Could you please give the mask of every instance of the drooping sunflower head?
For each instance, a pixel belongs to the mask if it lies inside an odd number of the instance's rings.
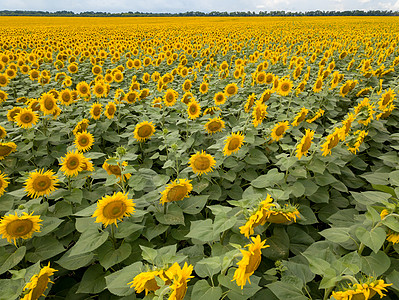
[[[160,288],[157,283],[155,277],[159,277],[159,278],[165,281],[168,279],[164,276],[164,271],[162,270],[154,270],[156,271],[152,271],[142,272],[134,277],[133,281],[129,282],[128,285],[132,285],[130,287],[134,287],[136,293],[140,293],[144,291],[146,296],[149,292],[154,292]]]
[[[322,155],[325,156],[331,153],[331,149],[332,149],[337,146],[341,136],[344,134],[345,128],[340,128],[336,127],[333,133],[328,135],[325,142],[321,147],[322,152],[323,151]]]
[[[101,116],[102,108],[102,104],[98,103],[93,103],[93,104],[90,111],[91,117],[96,120],[98,120]]]
[[[0,142],[0,160],[2,160],[6,157],[12,153],[16,151],[17,147],[17,145],[13,142],[8,142],[4,143]]]
[[[61,157],[61,164],[60,162],[61,167],[60,170],[67,176],[77,176],[79,172],[83,171],[83,162],[85,161],[85,157],[80,153],[77,151],[73,151],[75,152],[68,152],[65,157]]]
[[[114,116],[117,109],[117,108],[114,102],[110,102],[106,105],[104,114],[108,119],[112,119]]]
[[[134,213],[135,204],[132,199],[128,199],[128,193],[117,192],[112,195],[113,196],[108,195],[97,201],[97,208],[92,216],[96,218],[96,223],[102,223],[106,227],[111,224],[115,224],[117,227],[117,220],[121,221],[124,217],[129,216]]]
[[[85,119],[81,120],[83,121],[78,122],[78,123],[75,127],[73,131],[74,136],[75,135],[79,132],[81,132],[86,131],[89,125],[89,120]]]
[[[225,139],[225,145],[223,149],[223,154],[226,156],[230,155],[235,152],[236,152],[240,149],[244,142],[244,135],[240,132],[236,132],[238,133],[233,133]]]
[[[277,123],[272,130],[271,135],[273,141],[278,141],[282,138],[286,131],[289,127],[289,123],[288,121],[285,121]]]
[[[190,182],[190,180],[182,179],[176,179],[176,180],[167,185],[167,186],[164,191],[161,192],[162,197],[161,197],[160,201],[162,205],[167,202],[171,202],[180,201],[187,197],[189,197],[189,193],[191,192],[193,188]]]
[[[185,103],[187,106],[191,100],[195,100],[193,93],[189,92],[186,92],[182,97],[181,102]]]
[[[16,245],[16,239],[21,238],[26,239],[31,238],[34,232],[40,232],[40,228],[41,224],[38,224],[42,221],[38,215],[28,214],[24,211],[22,216],[18,216],[16,211],[14,216],[12,214],[4,216],[0,222],[0,234],[2,234],[2,238],[6,239],[10,244],[13,240]]]
[[[212,155],[208,154],[202,150],[201,152],[197,152],[197,153],[191,156],[189,161],[191,169],[198,175],[202,175],[200,174],[211,172],[213,167],[216,165],[216,162]]]
[[[318,77],[314,85],[313,90],[315,93],[319,93],[322,89],[323,85],[323,78],[319,77],[319,79]]]
[[[191,276],[193,269],[193,265],[188,265],[186,261],[182,269],[178,264],[179,263],[174,263],[165,273],[166,277],[170,279],[173,283],[170,285],[171,293],[169,299],[179,300],[183,300],[185,296],[187,289],[187,282],[195,276]]]
[[[135,126],[134,134],[134,138],[140,142],[143,142],[151,138],[151,137],[155,132],[155,128],[152,122],[144,121]]]
[[[352,284],[352,283],[345,286],[341,284],[340,290],[331,292],[334,299],[341,300],[349,299],[358,300],[365,300],[373,298],[378,292],[380,299],[387,295],[382,292],[387,292],[386,286],[387,287],[393,284],[387,284],[381,279],[378,280],[371,276],[365,276],[357,283]]]
[[[121,166],[118,162],[118,164],[109,164],[109,159],[107,159],[102,166],[105,171],[106,169],[107,174],[111,175],[115,175],[117,178],[122,179],[122,171]],[[128,174],[124,174],[124,178],[129,179],[131,175],[132,174],[126,173]],[[129,164],[125,161],[123,162],[122,163],[122,168],[128,165]]]
[[[6,129],[2,126],[0,126],[0,139],[4,139],[7,135],[7,133]]]
[[[5,174],[0,171],[0,197],[4,194],[5,190],[9,184],[9,181],[6,180],[10,179],[5,175],[7,174]]]
[[[51,282],[50,278],[57,270],[50,268],[50,263],[49,261],[48,265],[43,267],[38,274],[33,275],[29,282],[25,285],[24,290],[29,290],[28,292],[23,299],[28,299],[35,300],[40,298],[44,293],[47,288],[48,283]]]
[[[78,150],[78,151],[85,152],[89,150],[92,146],[94,142],[94,138],[92,134],[86,131],[81,131],[83,132],[77,132],[75,138],[75,142],[74,140],[75,145]]]
[[[236,94],[237,94],[238,90],[238,85],[237,87],[236,83],[232,83],[227,85],[226,86],[224,90],[225,95],[228,97],[232,96]]]
[[[292,126],[298,126],[301,122],[305,120],[307,115],[309,111],[309,110],[304,107],[303,106],[294,119],[293,123],[292,121]]]
[[[217,132],[221,132],[225,127],[225,123],[220,117],[216,117],[216,118],[209,119],[207,123],[204,126],[206,131],[210,134],[216,133]]]
[[[273,91],[269,89],[266,89],[261,95],[259,99],[259,102],[260,100],[263,104],[264,103],[269,100],[271,96],[273,93]]]
[[[299,161],[304,154],[306,156],[311,145],[315,131],[308,129],[305,130],[305,134],[302,138],[300,142],[297,146],[297,154],[296,156],[298,157]]]
[[[194,100],[191,100],[187,106],[187,112],[189,116],[190,119],[195,119],[199,117],[201,113],[201,107],[199,103]]]

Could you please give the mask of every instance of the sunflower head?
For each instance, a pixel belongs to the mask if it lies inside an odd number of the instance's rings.
[[[15,117],[15,121],[19,127],[27,129],[30,128],[37,123],[38,119],[38,117],[37,113],[33,111],[29,108],[22,108],[19,113],[17,113]]]
[[[236,84],[234,83],[230,83],[232,84],[229,84],[225,87],[224,92],[227,97],[233,96],[233,95],[237,94],[238,90],[238,88]]]
[[[273,142],[274,141],[278,141],[282,138],[286,131],[289,127],[289,122],[287,121],[283,121],[285,122],[280,122],[273,127],[271,134]]]
[[[301,158],[304,154],[306,156],[311,145],[315,131],[307,129],[305,130],[305,134],[302,138],[300,142],[297,146],[297,155],[298,159],[302,159]]]
[[[205,174],[212,171],[212,169],[216,164],[216,162],[212,155],[208,154],[202,150],[201,152],[197,152],[197,153],[191,156],[189,162],[190,162],[190,166],[195,173],[199,175],[205,173]]]
[[[190,182],[190,180],[182,179],[176,179],[176,180],[167,185],[167,186],[164,191],[161,192],[162,197],[161,197],[160,201],[162,205],[167,202],[171,202],[180,201],[187,197],[189,197],[189,193],[191,192],[193,188]]]
[[[41,222],[40,216],[33,215],[33,211],[30,215],[24,212],[22,216],[18,216],[17,212],[15,212],[15,215],[8,215],[4,216],[0,222],[0,234],[2,234],[2,238],[6,239],[10,244],[13,240],[16,245],[16,239],[21,238],[26,239],[31,238],[34,232],[40,232]]]
[[[235,152],[236,152],[240,149],[244,142],[244,135],[240,132],[236,132],[238,133],[232,133],[231,135],[227,137],[225,141],[225,145],[223,149],[223,153],[226,157],[226,155],[230,155]]]
[[[143,142],[151,138],[151,137],[155,132],[155,128],[152,122],[144,121],[135,126],[134,134],[134,138],[140,142]]]
[[[4,194],[5,190],[9,184],[9,181],[6,180],[10,179],[5,175],[7,174],[5,174],[0,171],[0,197]]]
[[[61,167],[60,170],[67,176],[77,176],[79,172],[83,171],[83,164],[85,160],[85,157],[80,153],[76,151],[72,152],[68,152],[65,157],[61,157],[61,164],[60,162]]]
[[[117,220],[121,221],[124,217],[129,216],[134,213],[135,204],[132,199],[128,199],[128,193],[117,192],[110,196],[109,195],[105,196],[97,202],[97,208],[92,216],[92,217],[96,218],[96,223],[102,223],[106,227],[111,224],[115,224],[117,227]]]
[[[56,188],[58,180],[57,176],[53,175],[56,173],[51,170],[46,171],[42,170],[37,171],[31,172],[25,182],[25,189],[31,198],[36,198],[42,196],[47,196],[51,194]]]
[[[175,90],[171,89],[169,89],[165,92],[164,99],[165,106],[173,106],[176,102],[177,96],[178,98],[178,94]]]
[[[187,106],[187,112],[190,119],[195,119],[199,117],[201,113],[201,107],[199,103],[194,100],[191,100]]]
[[[216,117],[216,118],[209,119],[207,123],[204,126],[206,131],[210,134],[211,134],[222,131],[225,127],[225,123],[220,117]]]
[[[268,113],[266,111],[268,106],[263,103],[262,100],[258,100],[257,102],[256,100],[255,106],[254,106],[252,115],[253,119],[253,123],[254,127],[256,127],[261,124],[264,119]]]
[[[10,154],[16,151],[17,147],[17,146],[14,142],[10,142],[4,143],[0,142],[0,160],[4,159],[6,157]]]
[[[77,132],[75,137],[75,141],[74,142],[77,149],[82,152],[85,152],[91,149],[91,148],[94,143],[94,139],[92,134],[86,131],[81,131],[83,132]]]
[[[101,116],[102,108],[102,104],[98,103],[93,103],[93,104],[90,111],[91,117],[96,120],[98,120]]]
[[[104,114],[108,119],[112,119],[114,116],[117,108],[114,102],[110,102],[106,105]]]
[[[287,96],[291,92],[293,85],[292,81],[288,79],[283,79],[279,81],[277,91],[279,95],[283,96]]]
[[[29,290],[28,292],[23,299],[39,299],[44,293],[44,292],[47,288],[48,283],[51,282],[50,278],[57,270],[50,268],[50,261],[47,266],[43,267],[40,271],[39,274],[35,274],[26,285],[25,284],[24,290]]]

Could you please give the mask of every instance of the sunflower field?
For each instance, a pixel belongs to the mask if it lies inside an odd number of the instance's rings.
[[[145,299],[240,300],[249,299],[338,300],[399,299],[399,112],[396,108],[399,91],[399,19],[392,17],[280,17],[124,18],[2,17],[0,24],[0,269],[0,299]]]

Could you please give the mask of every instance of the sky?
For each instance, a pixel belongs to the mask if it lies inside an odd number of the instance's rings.
[[[308,0],[165,0],[70,0],[59,1],[49,0],[0,0],[0,10],[36,10],[53,12],[63,10],[72,11],[76,13],[85,11],[108,12],[126,12],[130,11],[149,12],[167,12],[174,13],[178,12],[195,11],[207,12],[214,11],[253,11],[257,12],[262,11],[282,10],[295,12],[320,10],[329,11],[333,10],[337,11],[350,10],[388,10],[399,11],[399,0],[326,0],[322,1]]]

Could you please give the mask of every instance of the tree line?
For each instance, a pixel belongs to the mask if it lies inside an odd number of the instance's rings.
[[[51,12],[45,11],[7,10],[0,11],[0,16],[41,16],[64,17],[144,17],[174,17],[197,16],[233,16],[237,17],[254,16],[399,16],[399,11],[375,10],[364,11],[360,10],[340,11],[325,11],[319,10],[313,11],[299,12],[273,11],[262,11],[256,12],[252,11],[242,12],[223,12],[215,11],[209,12],[191,11],[179,13],[169,13],[137,12],[123,12],[119,13],[101,12],[97,12],[89,11],[76,13],[72,11],[61,11]]]

